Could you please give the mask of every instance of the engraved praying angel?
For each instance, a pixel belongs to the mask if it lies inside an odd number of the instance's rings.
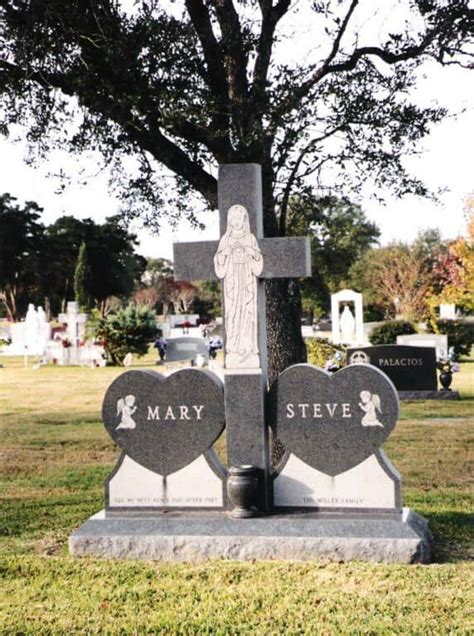
[[[360,401],[359,406],[365,413],[362,419],[361,424],[366,427],[377,426],[383,427],[383,425],[377,418],[377,411],[382,414],[380,398],[377,394],[372,394],[368,391],[362,391],[360,394],[361,403]]]
[[[119,424],[115,429],[132,429],[136,428],[136,423],[133,419],[132,416],[137,409],[135,402],[136,399],[134,395],[128,395],[124,398],[120,398],[117,403],[117,417],[121,414],[121,420]]]

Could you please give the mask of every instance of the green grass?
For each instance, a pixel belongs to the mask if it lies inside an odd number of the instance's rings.
[[[176,565],[145,562],[122,562],[71,558],[67,551],[67,536],[103,505],[103,481],[119,455],[98,419],[104,390],[123,369],[22,368],[22,360],[5,358],[0,373],[0,634],[137,633],[280,634],[284,633],[333,634],[400,634],[467,633],[474,630],[472,607],[472,504],[472,427],[474,408],[474,361],[465,362],[453,385],[462,395],[460,402],[402,402],[402,418],[384,449],[404,477],[404,502],[428,518],[436,540],[435,563],[428,566],[265,562],[259,563],[213,562],[197,565]],[[216,448],[223,457],[224,440],[220,440]],[[144,364],[154,364],[149,355]]]

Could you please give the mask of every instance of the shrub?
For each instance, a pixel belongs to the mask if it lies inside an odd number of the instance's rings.
[[[369,339],[372,345],[396,344],[396,338],[400,335],[408,335],[416,333],[416,330],[414,326],[411,322],[402,320],[397,320],[393,321],[389,321],[380,326],[375,328],[372,332]]]
[[[468,356],[474,343],[474,333],[467,323],[457,320],[452,320],[440,319],[429,324],[428,328],[432,332],[448,335],[448,346],[453,347],[456,360],[462,355]]]
[[[306,338],[307,358],[309,363],[321,368],[325,368],[328,361],[334,359],[337,353],[342,354],[344,360],[345,356],[345,349],[334,345],[326,340],[321,338],[311,338]]]
[[[91,328],[92,334],[103,345],[108,361],[113,365],[121,365],[128,352],[140,356],[147,354],[149,342],[156,337],[156,321],[154,312],[144,306],[129,305],[128,307],[119,309],[116,313],[103,317],[97,315],[93,318]]]

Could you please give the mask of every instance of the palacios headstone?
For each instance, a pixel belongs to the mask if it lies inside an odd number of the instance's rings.
[[[399,345],[378,345],[370,347],[360,347],[349,349],[347,353],[349,364],[370,364],[384,372],[391,380],[398,391],[436,391],[437,387],[436,366],[436,352],[434,347],[426,347]]]
[[[397,393],[391,381],[380,371],[368,365],[344,368],[333,375],[311,365],[302,364],[291,367],[282,373],[272,387],[269,396],[269,409],[275,432],[286,448],[285,456],[276,470],[274,481],[274,504],[276,508],[291,508],[334,511],[353,510],[377,512],[382,511],[401,512],[401,494],[400,477],[380,448],[395,427],[399,412],[399,403]]]
[[[224,410],[223,387],[221,382],[212,372],[184,369],[174,373],[167,378],[153,371],[134,370],[123,373],[110,386],[104,398],[102,416],[106,430],[122,451],[117,467],[106,481],[106,512],[119,513],[130,511],[191,508],[222,509],[225,505],[225,472],[211,447],[224,430]]]

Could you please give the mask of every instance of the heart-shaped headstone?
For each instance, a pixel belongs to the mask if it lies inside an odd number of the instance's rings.
[[[332,476],[337,475],[359,464],[376,451],[388,437],[396,424],[399,412],[398,394],[392,382],[379,370],[368,365],[351,365],[331,375],[311,365],[302,364],[291,367],[284,371],[273,384],[269,396],[270,423],[286,448],[315,469]]]
[[[105,395],[102,410],[102,419],[108,432],[119,447],[131,458],[141,465],[164,476],[168,475],[186,466],[210,448],[224,429],[224,409],[223,386],[218,377],[208,371],[193,369],[182,369],[165,378],[157,372],[134,370],[123,373],[111,385]]]

